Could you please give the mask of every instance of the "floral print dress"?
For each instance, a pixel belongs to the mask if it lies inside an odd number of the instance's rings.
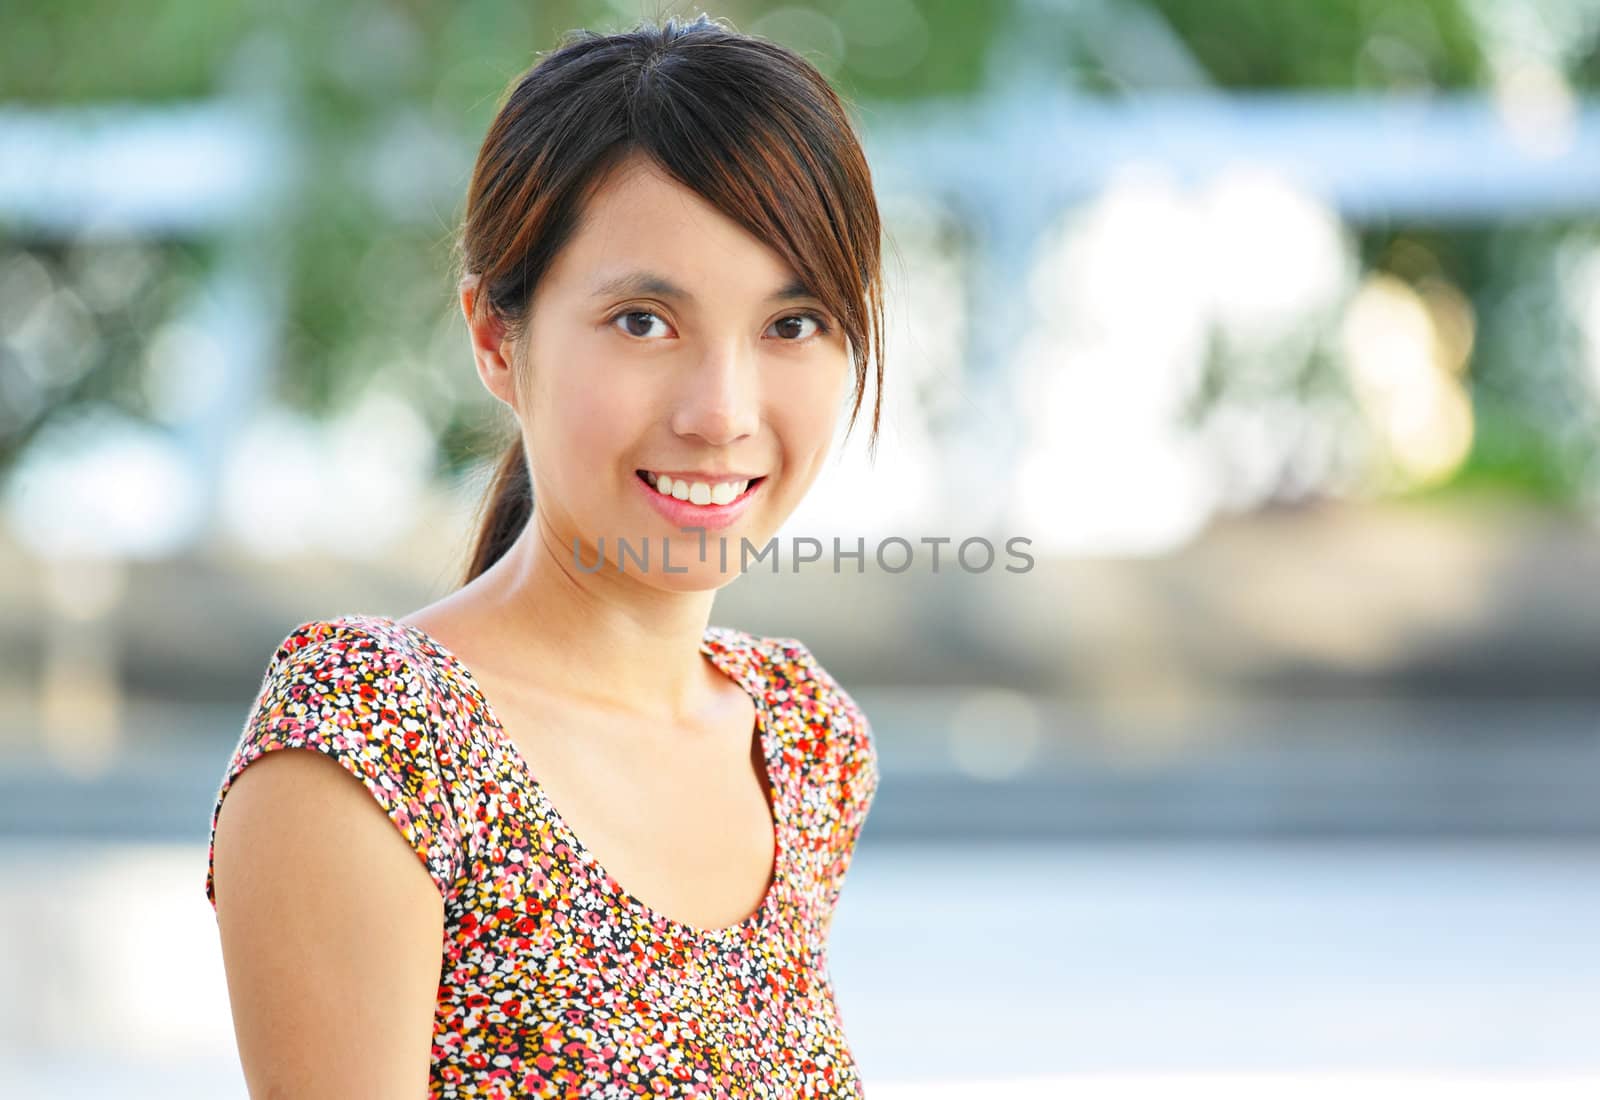
[[[213,806],[211,854],[222,800],[242,769],[268,751],[294,747],[326,753],[363,784],[418,856],[444,898],[444,926],[428,1096],[452,1098],[591,1097],[856,1097],[864,1095],[834,995],[826,951],[831,919],[879,777],[873,737],[862,711],[800,641],[710,626],[700,652],[753,697],[771,795],[777,847],[772,883],[757,910],[735,926],[704,930],[664,917],[623,889],[567,827],[497,719],[469,669],[422,629],[377,615],[351,615],[299,624],[274,652]],[[214,876],[209,858],[205,891],[215,910]]]

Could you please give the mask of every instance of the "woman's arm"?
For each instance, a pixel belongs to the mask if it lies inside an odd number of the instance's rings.
[[[213,841],[216,911],[239,1054],[251,1097],[257,1100],[354,1100],[427,1096],[432,1032],[442,964],[443,900],[430,874],[381,808],[349,773],[319,751],[269,751],[238,775],[222,804]]]

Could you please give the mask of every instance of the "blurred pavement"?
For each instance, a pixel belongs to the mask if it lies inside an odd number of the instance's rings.
[[[919,847],[864,843],[850,872],[835,926],[831,963],[841,1006],[871,1096],[1121,1097],[1216,1095],[1567,1098],[1600,1084],[1600,847],[1573,843],[1383,843],[972,845]],[[242,1099],[213,915],[203,895],[204,849],[181,845],[11,843],[0,859],[0,982],[9,995],[0,1022],[0,1094],[11,1096]]]

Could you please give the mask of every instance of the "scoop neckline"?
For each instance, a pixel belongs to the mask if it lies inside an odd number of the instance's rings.
[[[346,615],[346,619],[378,621],[406,633],[425,644],[454,669],[483,713],[485,725],[530,791],[546,821],[606,891],[650,925],[687,937],[711,940],[743,939],[769,924],[790,871],[790,845],[784,841],[790,824],[788,783],[769,708],[762,691],[750,683],[726,660],[731,647],[719,637],[726,629],[708,624],[697,651],[708,658],[714,667],[751,697],[755,708],[755,735],[759,738],[771,792],[769,811],[773,824],[775,854],[767,888],[756,909],[735,924],[709,929],[663,914],[622,885],[585,844],[554,805],[529,762],[504,727],[497,712],[469,665],[424,628],[383,615]]]

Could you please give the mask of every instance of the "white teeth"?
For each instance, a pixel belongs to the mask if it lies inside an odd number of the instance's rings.
[[[667,475],[659,475],[647,471],[646,476],[658,493],[700,505],[715,504],[720,505],[729,503],[743,494],[748,487],[750,481],[746,480],[719,483],[715,485],[697,481],[675,480]]]

